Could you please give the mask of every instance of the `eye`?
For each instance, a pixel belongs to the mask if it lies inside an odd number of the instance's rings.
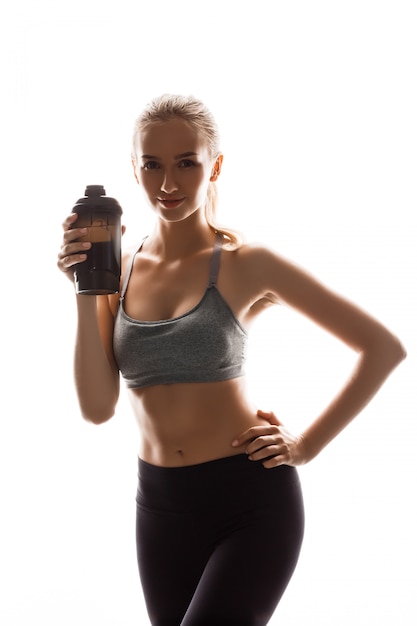
[[[178,164],[179,168],[189,168],[194,166],[195,164],[195,162],[189,159],[182,159]]]
[[[155,161],[147,161],[142,164],[142,169],[147,170],[157,169],[159,168],[159,164]]]

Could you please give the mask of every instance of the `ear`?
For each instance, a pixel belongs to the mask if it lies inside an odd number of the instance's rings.
[[[219,154],[214,164],[212,169],[212,173],[210,178],[210,182],[215,182],[218,178],[220,174],[223,160],[223,155]]]
[[[139,181],[137,174],[136,167],[136,161],[133,159],[131,160],[134,172],[134,175],[136,180],[138,184],[140,184]]]

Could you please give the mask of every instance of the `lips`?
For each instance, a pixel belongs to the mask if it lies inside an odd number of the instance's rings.
[[[164,206],[164,207],[169,209],[176,208],[182,203],[185,198],[181,197],[182,198],[158,198],[159,203]]]

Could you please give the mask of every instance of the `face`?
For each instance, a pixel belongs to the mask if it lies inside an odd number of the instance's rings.
[[[141,186],[150,205],[159,217],[167,221],[181,221],[204,207],[209,182],[217,179],[220,172],[222,156],[212,160],[204,140],[192,127],[183,120],[178,118],[170,121],[150,124],[138,137],[136,162],[133,162],[136,179]]]

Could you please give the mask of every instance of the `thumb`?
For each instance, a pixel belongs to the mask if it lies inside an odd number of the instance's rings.
[[[275,414],[271,411],[266,411],[268,412],[259,409],[257,412],[258,416],[263,418],[270,422],[270,424],[278,425],[282,424]]]

